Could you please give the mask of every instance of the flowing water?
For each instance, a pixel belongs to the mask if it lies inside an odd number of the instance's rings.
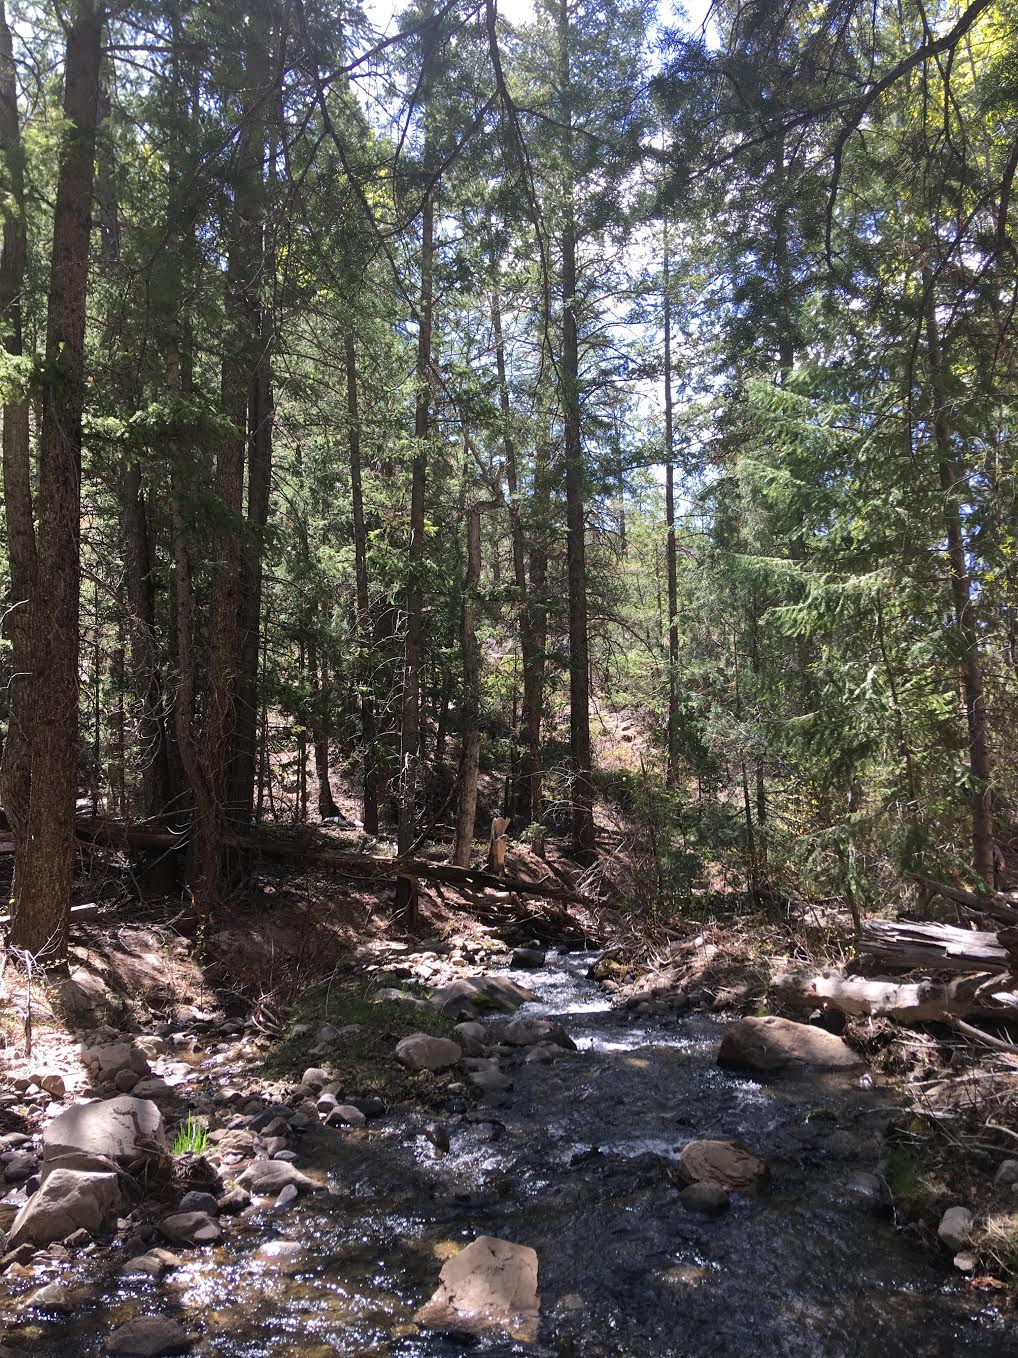
[[[171,1315],[200,1337],[197,1354],[318,1358],[448,1358],[464,1351],[460,1341],[418,1329],[413,1314],[435,1287],[441,1262],[480,1233],[534,1246],[539,1256],[542,1315],[541,1340],[529,1348],[497,1335],[478,1341],[478,1352],[594,1358],[869,1358],[949,1358],[1018,1355],[1018,1327],[972,1294],[944,1266],[872,1213],[855,1177],[875,1166],[889,1109],[881,1094],[845,1077],[763,1084],[719,1070],[713,1061],[722,1025],[710,1016],[643,1020],[612,1010],[601,989],[585,979],[587,958],[561,957],[524,979],[543,998],[520,1012],[560,1017],[580,1048],[550,1064],[523,1064],[513,1072],[512,1106],[450,1119],[451,1149],[443,1157],[423,1135],[425,1120],[416,1116],[361,1132],[313,1131],[299,1143],[300,1163],[331,1189],[281,1213],[258,1212],[232,1226],[223,1249],[185,1254],[185,1266],[158,1284],[95,1274],[85,1280],[71,1316],[46,1318],[22,1312],[3,1340],[17,1352],[64,1357],[102,1353],[110,1329],[142,1311]],[[682,1210],[673,1165],[687,1139],[738,1137],[771,1164],[773,1182],[761,1195],[735,1198],[727,1216],[708,1220]]]

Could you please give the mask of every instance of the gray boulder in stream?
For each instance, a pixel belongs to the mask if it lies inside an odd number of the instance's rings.
[[[536,1343],[541,1312],[538,1285],[538,1255],[532,1248],[489,1236],[481,1236],[443,1266],[439,1276],[439,1286],[427,1304],[416,1313],[417,1322],[429,1327],[452,1332],[476,1332],[491,1328],[503,1330],[522,1343]]]
[[[754,1188],[766,1179],[768,1172],[766,1164],[739,1141],[695,1140],[685,1144],[680,1154],[679,1169],[682,1179],[688,1183],[709,1183],[727,1190],[746,1190]]]
[[[830,1070],[857,1068],[865,1064],[860,1057],[843,1039],[820,1028],[774,1016],[738,1020],[727,1027],[717,1057],[719,1066],[769,1073],[797,1067]]]
[[[458,979],[434,991],[430,998],[432,1004],[449,1017],[472,1019],[485,1012],[513,1013],[524,1003],[538,1000],[539,996],[508,978],[499,976],[477,975]]]
[[[137,1358],[158,1358],[162,1355],[181,1353],[193,1346],[195,1340],[174,1321],[168,1318],[156,1315],[138,1316],[115,1331],[110,1337],[105,1348],[108,1354],[133,1355]]]

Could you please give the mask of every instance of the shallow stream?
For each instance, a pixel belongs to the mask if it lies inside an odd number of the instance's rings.
[[[425,1136],[423,1115],[352,1133],[323,1128],[299,1142],[300,1165],[331,1189],[281,1213],[261,1212],[232,1225],[223,1249],[185,1254],[186,1266],[157,1284],[92,1274],[69,1317],[15,1316],[0,1290],[9,1325],[2,1340],[16,1351],[63,1358],[100,1354],[111,1329],[142,1311],[171,1315],[200,1337],[195,1354],[300,1358],[445,1358],[463,1352],[463,1343],[418,1329],[412,1317],[433,1291],[442,1261],[479,1233],[534,1246],[539,1256],[542,1315],[541,1341],[530,1349],[494,1335],[474,1348],[487,1355],[527,1354],[584,1358],[939,1358],[1018,1355],[1018,1327],[965,1288],[945,1266],[876,1215],[856,1176],[874,1171],[890,1106],[879,1090],[862,1090],[853,1077],[762,1084],[720,1070],[713,1064],[722,1023],[704,1014],[677,1019],[635,1019],[612,1009],[602,990],[584,977],[588,958],[560,957],[523,980],[543,998],[520,1012],[560,1017],[580,1049],[549,1064],[523,1064],[513,1071],[512,1106],[450,1119],[451,1150],[443,1157]],[[679,1204],[673,1163],[687,1139],[737,1137],[770,1163],[773,1183],[760,1196],[735,1198],[731,1212],[718,1220],[689,1215]]]

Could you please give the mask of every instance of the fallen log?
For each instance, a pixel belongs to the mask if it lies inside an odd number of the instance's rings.
[[[912,874],[913,878],[933,894],[938,894],[974,913],[983,914],[1007,924],[1018,924],[1018,895],[1011,893],[975,893],[917,874]]]
[[[943,924],[872,919],[864,921],[856,949],[859,960],[873,965],[880,971],[905,972],[918,969],[961,973],[979,971],[1004,971],[1008,965],[1008,954],[998,941],[995,933],[969,930]]]
[[[575,904],[592,904],[591,899],[576,891],[549,882],[494,875],[482,869],[463,868],[406,857],[388,858],[290,842],[268,836],[251,836],[228,834],[223,837],[226,847],[246,856],[268,858],[335,870],[357,877],[385,880],[403,877],[438,881],[453,886],[465,886],[532,896]],[[177,851],[186,848],[187,834],[107,820],[78,820],[75,833],[81,841],[112,847],[151,851]]]
[[[817,974],[787,973],[774,978],[771,988],[774,995],[786,1004],[801,1008],[831,1008],[851,1016],[884,1017],[906,1024],[970,1017],[1018,1019],[1018,998],[1004,977],[959,977],[946,984],[923,980],[915,982],[899,982],[886,978],[867,979],[832,973]]]

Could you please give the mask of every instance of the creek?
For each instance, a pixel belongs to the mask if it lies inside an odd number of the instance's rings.
[[[173,1317],[201,1337],[194,1353],[239,1358],[448,1358],[465,1350],[462,1341],[418,1329],[413,1313],[432,1293],[442,1261],[480,1233],[532,1246],[539,1256],[542,1321],[540,1341],[529,1348],[494,1334],[470,1345],[475,1352],[593,1358],[868,1358],[952,1358],[1018,1354],[1015,1325],[874,1209],[872,1185],[892,1104],[880,1089],[863,1089],[855,1077],[813,1077],[764,1083],[719,1070],[714,1060],[724,1021],[699,1013],[675,1019],[634,1017],[612,1007],[603,990],[585,977],[589,957],[565,955],[520,979],[542,997],[519,1012],[561,1019],[580,1049],[548,1064],[523,1063],[512,1070],[511,1105],[449,1118],[450,1150],[443,1156],[424,1135],[427,1119],[421,1114],[391,1117],[365,1131],[312,1130],[299,1142],[299,1165],[332,1191],[303,1199],[285,1212],[259,1211],[231,1224],[223,1247],[183,1253],[184,1266],[159,1283],[120,1278],[97,1256],[68,1317],[22,1316],[3,1338],[14,1351],[62,1358],[99,1354],[112,1327],[149,1310]],[[694,1138],[738,1138],[771,1165],[771,1185],[753,1197],[734,1195],[731,1211],[716,1220],[692,1215],[680,1205],[674,1166],[683,1143]]]

